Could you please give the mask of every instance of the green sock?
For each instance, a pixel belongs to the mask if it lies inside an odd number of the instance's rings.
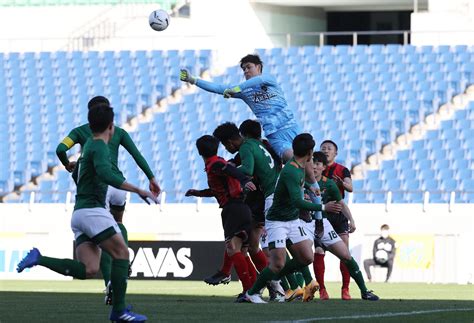
[[[292,290],[296,290],[299,286],[295,273],[291,273],[285,276],[288,281],[290,286]]]
[[[117,223],[120,229],[126,245],[128,246],[128,232],[124,225],[122,224],[124,223]]]
[[[123,311],[126,307],[125,301],[125,297],[127,286],[129,259],[114,259],[112,262],[111,278],[111,282],[113,291],[113,311]]]
[[[272,271],[267,267],[261,271],[261,272],[253,286],[248,290],[248,294],[253,295],[259,293],[261,289],[265,287],[268,281],[274,280],[275,278],[275,273]]]
[[[112,257],[104,250],[102,250],[102,252],[100,262],[100,269],[106,286],[111,279],[112,259]]]
[[[290,289],[290,288],[287,278],[286,280],[286,276],[283,277],[282,276],[280,280],[281,284],[281,285],[284,291],[286,291]]]
[[[279,279],[282,277],[299,270],[304,267],[304,266],[295,259],[290,259],[292,260],[287,261],[285,265],[281,271],[277,274],[277,279]]]
[[[351,276],[355,281],[361,291],[362,292],[366,292],[367,288],[365,284],[364,279],[358,265],[356,261],[351,257],[351,259],[349,260],[345,260],[343,261],[347,267]]]
[[[297,279],[300,278],[299,281],[300,286],[302,287],[304,287],[300,284],[303,283],[304,281],[305,285],[309,285],[312,282],[313,278],[309,269],[309,266],[305,266],[300,270],[301,271],[296,273],[297,277]],[[300,280],[302,279],[303,281]]]
[[[100,262],[100,268],[103,278],[106,287],[111,278],[112,260],[112,257],[104,250],[102,250],[102,252]],[[123,223],[117,223],[120,229],[125,242],[128,247],[128,233]]]
[[[81,262],[75,260],[69,259],[64,259],[54,258],[42,256],[39,261],[39,265],[46,267],[56,272],[66,276],[71,276],[78,279],[86,279],[86,272],[85,265]]]

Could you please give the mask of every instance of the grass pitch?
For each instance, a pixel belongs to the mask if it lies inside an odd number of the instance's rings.
[[[148,316],[148,322],[263,322],[294,321],[298,322],[327,321],[340,321],[401,322],[474,322],[474,285],[400,284],[371,283],[370,287],[382,298],[377,302],[362,301],[355,284],[351,283],[352,301],[340,301],[340,283],[329,283],[327,287],[331,300],[322,302],[318,300],[308,303],[295,302],[282,304],[278,303],[257,305],[253,304],[238,304],[232,303],[240,290],[240,284],[236,282],[223,286],[211,287],[202,282],[170,281],[129,281],[127,300],[137,312]],[[107,322],[110,307],[103,305],[103,282],[98,280],[82,281],[0,281],[0,323],[19,322]]]

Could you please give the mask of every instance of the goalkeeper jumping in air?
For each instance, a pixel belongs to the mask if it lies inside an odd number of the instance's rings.
[[[212,83],[193,76],[185,69],[181,70],[180,77],[181,80],[195,85],[209,92],[220,94],[227,98],[238,98],[243,100],[253,112],[262,126],[266,137],[273,148],[285,162],[293,158],[292,141],[297,135],[301,133],[300,129],[296,122],[293,112],[288,105],[282,89],[277,83],[275,78],[267,74],[262,74],[263,64],[259,56],[250,54],[241,59],[240,64],[246,80],[240,84],[231,86]],[[318,184],[314,177],[312,163],[307,163],[306,170],[306,179],[312,191],[315,192],[319,191]],[[314,203],[320,204],[320,198],[312,193],[310,196]]]

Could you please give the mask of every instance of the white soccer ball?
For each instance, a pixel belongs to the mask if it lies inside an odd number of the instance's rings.
[[[163,31],[169,26],[170,18],[168,14],[165,10],[160,9],[152,12],[149,16],[149,24],[152,29],[156,31]]]

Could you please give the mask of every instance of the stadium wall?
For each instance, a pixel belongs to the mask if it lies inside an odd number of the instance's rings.
[[[473,283],[474,267],[471,248],[474,231],[472,215],[472,204],[459,204],[452,206],[451,212],[447,204],[428,204],[424,211],[422,205],[410,204],[395,204],[388,207],[382,204],[352,204],[351,209],[356,220],[357,230],[351,236],[351,249],[354,257],[362,267],[363,260],[371,257],[373,242],[378,236],[380,226],[385,223],[390,224],[392,236],[397,240],[398,249],[392,278],[392,282]],[[223,234],[221,226],[220,211],[216,204],[171,204],[152,206],[131,203],[127,208],[124,222],[128,230],[130,240],[134,241],[132,259],[141,258],[134,263],[134,276],[142,275],[157,279],[171,278],[184,279],[188,277],[197,278],[191,267],[197,267],[192,258],[212,254],[215,261],[199,261],[199,266],[207,265],[203,272],[213,272],[221,261],[223,245],[220,250],[216,242],[223,242]],[[73,256],[73,237],[69,224],[72,205],[58,204],[0,204],[0,279],[65,279],[43,268],[35,269],[20,275],[15,272],[16,264],[31,247],[35,246],[49,256],[68,258]],[[326,276],[328,280],[340,281],[338,260],[332,256],[327,256]],[[160,274],[151,267],[142,267],[151,260],[157,266],[167,265],[170,271],[169,275]],[[374,279],[384,280],[385,269],[375,269]],[[182,241],[179,248],[172,244],[177,241]],[[208,241],[209,245],[201,243]]]

